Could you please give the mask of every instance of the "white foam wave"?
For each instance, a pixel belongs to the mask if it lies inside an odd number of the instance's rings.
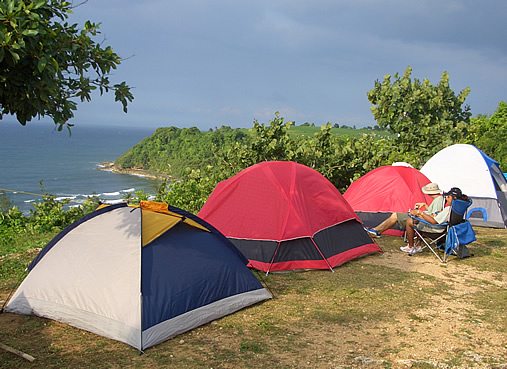
[[[121,199],[116,199],[118,200],[108,200],[102,201],[106,204],[114,205],[115,204],[123,203],[125,201]]]
[[[77,196],[74,196],[70,195],[68,196],[64,196],[56,197],[55,199],[56,201],[60,201],[68,199],[68,200],[72,200],[76,199]]]
[[[129,173],[129,175],[135,176],[143,178],[147,177],[146,176],[142,174],[134,173]]]
[[[119,196],[120,194],[120,192],[118,191],[114,192],[107,193],[107,192],[102,193],[103,196]]]
[[[77,196],[82,197],[83,197],[87,199],[87,198],[91,197],[95,197],[100,196],[96,193],[92,193],[94,194],[82,194]]]
[[[129,193],[130,192],[134,192],[135,190],[135,188],[129,188],[131,189],[127,189],[120,191],[122,192]]]

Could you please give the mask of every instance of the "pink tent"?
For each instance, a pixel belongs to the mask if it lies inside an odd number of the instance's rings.
[[[359,217],[363,222],[365,226],[372,227],[378,225],[389,216],[392,212],[406,212],[413,207],[415,203],[422,202],[429,204],[432,200],[428,195],[423,194],[421,188],[431,182],[428,178],[418,170],[414,168],[405,166],[392,166],[390,165],[377,168],[369,172],[351,184],[343,195]],[[398,229],[391,229],[383,233],[398,236],[402,236],[404,232]]]
[[[229,179],[218,184],[201,210],[199,216],[220,230],[250,261],[250,266],[267,272],[280,270],[303,269],[331,269],[335,266],[355,257],[380,250],[363,229],[359,219],[340,193],[326,178],[316,171],[303,165],[292,162],[262,162],[246,169]]]

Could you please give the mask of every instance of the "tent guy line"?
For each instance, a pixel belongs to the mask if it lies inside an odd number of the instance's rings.
[[[42,194],[38,194],[27,192],[22,191],[12,190],[1,188],[0,187],[0,192],[4,191],[7,192],[25,194],[35,196],[44,197],[48,197],[55,198],[58,196]]]

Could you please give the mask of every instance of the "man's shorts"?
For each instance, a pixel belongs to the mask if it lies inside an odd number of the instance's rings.
[[[406,221],[410,218],[408,214],[409,213],[396,213],[397,220],[397,224],[398,226],[401,230],[405,230],[406,226]]]
[[[414,220],[414,223],[420,231],[431,233],[441,233],[445,231],[446,227],[445,225],[430,225],[423,222],[419,222],[416,220]],[[401,230],[405,230],[406,228],[406,221],[411,217],[406,213],[396,213],[397,219],[397,223],[398,225]]]

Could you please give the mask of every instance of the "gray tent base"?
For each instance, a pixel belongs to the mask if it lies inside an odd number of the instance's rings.
[[[472,226],[477,226],[495,228],[507,228],[507,214],[504,215],[503,208],[507,208],[507,203],[504,207],[502,203],[507,201],[499,197],[498,200],[490,198],[482,198],[472,197],[472,204],[468,210],[466,217]]]

